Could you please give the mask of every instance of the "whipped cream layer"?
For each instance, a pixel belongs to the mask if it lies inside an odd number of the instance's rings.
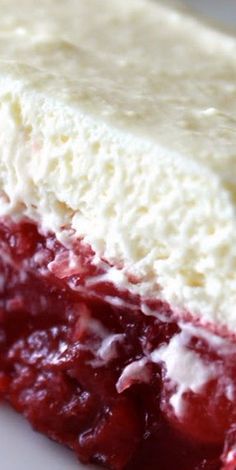
[[[66,241],[66,229],[72,226],[75,235],[91,245],[97,256],[118,267],[116,278],[122,288],[126,288],[145,297],[164,299],[182,316],[188,311],[203,324],[209,324],[236,332],[236,220],[235,215],[236,193],[236,38],[201,21],[186,10],[166,2],[153,2],[149,0],[40,0],[0,0],[0,187],[1,193],[0,214],[31,218]],[[135,276],[136,284],[129,281]]]

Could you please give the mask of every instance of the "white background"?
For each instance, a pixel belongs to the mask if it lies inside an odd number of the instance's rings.
[[[0,470],[80,470],[85,469],[89,470],[94,467],[84,467],[76,461],[75,457],[68,451],[60,446],[51,442],[42,436],[33,432],[23,418],[17,415],[7,407],[1,405],[0,412]],[[226,21],[232,26],[236,26],[236,0],[185,0],[188,4],[192,5],[197,9],[215,18]]]

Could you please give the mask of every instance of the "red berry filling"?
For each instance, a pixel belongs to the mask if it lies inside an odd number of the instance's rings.
[[[83,462],[95,462],[115,470],[175,470],[216,470],[222,468],[221,455],[224,451],[225,470],[233,470],[236,461],[235,442],[236,411],[233,398],[236,373],[236,354],[221,353],[210,346],[204,339],[192,337],[186,347],[195,352],[206,363],[215,364],[216,375],[207,382],[198,393],[188,390],[183,394],[184,410],[182,417],[176,416],[170,402],[177,385],[171,382],[166,374],[165,366],[149,360],[153,351],[170,342],[181,330],[175,322],[159,320],[153,316],[146,316],[140,311],[139,300],[126,292],[118,292],[115,286],[107,282],[88,283],[89,278],[103,275],[104,270],[93,264],[93,252],[79,241],[70,252],[58,242],[53,235],[41,236],[34,224],[27,222],[16,224],[2,219],[0,228],[0,394],[28,419],[36,429],[73,449]],[[155,310],[170,317],[171,311],[167,305],[156,302]],[[108,296],[116,301],[108,303]]]

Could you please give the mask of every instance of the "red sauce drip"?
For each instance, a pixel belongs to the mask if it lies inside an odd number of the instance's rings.
[[[175,322],[166,323],[142,314],[138,306],[138,300],[127,293],[118,293],[114,286],[102,283],[94,288],[84,289],[87,277],[101,274],[102,270],[92,265],[92,251],[79,242],[73,249],[77,259],[77,269],[68,270],[68,250],[58,243],[52,235],[45,237],[39,234],[35,225],[27,222],[18,225],[2,220],[0,229],[0,394],[31,422],[34,428],[73,449],[83,462],[94,462],[114,470],[216,470],[221,468],[220,458],[225,440],[225,459],[234,445],[232,407],[219,392],[216,382],[208,384],[201,396],[186,395],[187,412],[182,423],[177,421],[170,410],[168,399],[171,388],[159,364],[148,363],[146,367],[147,380],[142,384],[137,377],[129,379],[122,393],[117,393],[116,384],[125,367],[129,364],[142,358],[145,351],[150,351],[169,341],[180,330]],[[110,359],[104,360],[98,354],[105,336],[122,334],[113,347]],[[207,346],[195,339],[192,345],[202,356],[220,363],[221,358],[211,352]],[[103,301],[106,294],[119,296],[133,305],[133,309],[113,306]],[[164,304],[157,303],[155,308],[170,317],[170,309]],[[231,358],[228,367],[228,373],[234,376],[236,367]],[[231,462],[227,470],[235,468]],[[81,292],[76,291],[78,287],[84,288]]]

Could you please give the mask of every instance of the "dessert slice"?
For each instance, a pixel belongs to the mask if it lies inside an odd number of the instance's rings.
[[[83,462],[95,462],[114,470],[163,470],[236,469],[236,257],[235,181],[236,143],[236,41],[235,37],[205,24],[180,7],[149,0],[40,0],[0,0],[0,393],[40,431],[73,449]]]

